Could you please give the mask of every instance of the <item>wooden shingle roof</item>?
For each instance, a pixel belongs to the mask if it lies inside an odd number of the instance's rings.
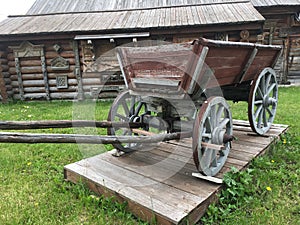
[[[190,27],[195,27],[211,25],[259,23],[265,20],[249,1],[219,0],[141,0],[127,0],[103,0],[100,2],[112,2],[107,10],[96,11],[101,8],[92,8],[90,1],[96,6],[99,0],[81,0],[83,9],[77,4],[80,0],[65,0],[60,12],[57,12],[59,9],[58,5],[50,5],[58,2],[58,0],[44,0],[45,6],[41,7],[37,7],[43,0],[37,0],[27,14],[22,16],[12,16],[8,18],[0,23],[0,36],[13,35],[41,34],[58,33],[110,32],[125,30],[128,32],[131,30],[145,30],[155,28]],[[147,3],[152,2],[151,7],[138,7],[128,4],[136,2]],[[127,9],[122,9],[117,3],[124,4],[121,2],[128,2]],[[178,6],[168,6],[173,2],[178,2]],[[183,5],[180,3],[191,3],[187,5]],[[161,6],[160,2],[167,3]],[[70,4],[74,1],[74,5]],[[112,10],[115,7],[119,8]]]
[[[251,0],[252,4],[256,7],[263,7],[280,6],[289,6],[300,5],[300,0]]]
[[[32,6],[27,13],[28,15],[41,14],[65,13],[76,12],[108,11],[127,10],[150,9],[165,7],[183,6],[194,5],[205,5],[222,4],[243,2],[247,2],[250,0],[62,0],[36,0]]]

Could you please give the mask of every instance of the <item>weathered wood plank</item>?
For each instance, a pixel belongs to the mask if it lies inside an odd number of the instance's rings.
[[[138,164],[137,165],[135,157],[128,161],[128,157],[121,161],[121,162],[107,153],[100,158],[103,160],[103,159],[109,163],[109,165],[119,166],[134,173],[140,174],[149,178],[141,180],[141,183],[134,185],[140,190],[142,190],[152,197],[156,196],[151,192],[155,191],[157,199],[165,199],[165,204],[172,205],[178,209],[180,203],[177,199],[185,199],[181,201],[185,201],[187,199],[194,198],[193,200],[188,202],[184,210],[184,211],[192,205],[194,208],[198,206],[199,202],[205,201],[207,195],[213,194],[218,191],[220,187],[213,184],[208,183],[204,181],[200,181],[189,176],[185,176],[183,172],[177,173],[173,176],[165,177],[161,173],[163,172],[162,168],[156,171],[151,170],[151,163],[146,158],[142,161],[138,160]],[[164,194],[166,190],[163,192],[153,188],[155,187],[157,183],[162,183],[168,185],[167,191],[170,191],[170,187],[180,190],[181,194],[178,195],[171,198],[169,198],[168,194]],[[169,168],[165,165],[165,176],[176,173],[171,171],[168,173]],[[115,177],[115,174],[110,174],[109,173],[110,177]],[[130,166],[132,161],[133,164],[135,166]],[[160,178],[156,177],[159,173]],[[161,211],[160,214],[165,212],[166,211]],[[95,163],[99,163],[98,159]],[[126,181],[122,181],[127,185]],[[195,199],[194,196],[199,196]],[[117,170],[112,173],[118,172]],[[182,182],[178,182],[179,179]],[[194,200],[199,199],[196,201]]]
[[[183,213],[172,209],[174,208],[166,205],[160,200],[151,198],[151,196],[146,195],[130,186],[126,186],[120,181],[124,180],[122,178],[134,175],[135,174],[123,170],[121,173],[119,167],[114,167],[102,161],[101,160],[99,165],[106,166],[106,170],[102,174],[97,173],[97,167],[94,167],[94,163],[90,163],[87,161],[80,163],[71,165],[65,168],[65,173],[70,181],[77,182],[81,179],[82,181],[82,176],[86,171],[87,166],[92,166],[96,169],[89,171],[89,176],[94,178],[92,180],[83,178],[90,186],[94,185],[94,181],[97,180],[97,186],[94,190],[99,194],[103,194],[107,196],[115,196],[116,190],[118,193],[117,200],[123,202],[128,202],[128,209],[141,218],[150,221],[154,219],[160,224],[173,224],[177,222],[173,219],[170,221],[165,217],[168,217],[159,212],[163,212],[173,218],[179,217]],[[118,180],[110,179],[109,173],[120,174],[119,178]],[[77,171],[77,173],[70,177],[71,171]],[[154,207],[157,213],[153,214]],[[130,180],[134,181],[137,179],[132,179]],[[136,181],[140,182],[140,178]],[[137,185],[140,183],[136,183]]]
[[[91,189],[97,193],[106,196],[115,196],[117,200],[128,201],[128,210],[137,216],[147,221],[153,221],[153,215],[157,220],[157,224],[185,224],[187,220],[191,224],[195,224],[205,212],[210,203],[217,200],[217,193],[221,190],[222,186],[192,177],[192,173],[197,171],[193,164],[191,147],[192,143],[191,138],[178,141],[171,141],[147,147],[143,146],[143,150],[124,155],[120,157],[112,157],[112,152],[108,152],[65,166],[65,175],[66,179],[76,183],[80,179],[86,181]],[[234,131],[235,136],[239,139],[232,143],[232,148],[225,165],[216,177],[222,179],[224,175],[233,166],[240,170],[246,167],[253,158],[258,156],[267,149],[274,139],[266,137],[249,135],[249,123],[241,121],[234,121],[235,127],[248,128],[243,131]],[[274,125],[271,130],[276,134],[280,135],[281,131],[285,131],[286,127],[281,125]]]

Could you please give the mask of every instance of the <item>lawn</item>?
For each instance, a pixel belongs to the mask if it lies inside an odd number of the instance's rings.
[[[299,189],[300,181],[300,115],[298,112],[300,108],[300,87],[292,87],[286,88],[284,87],[279,89],[279,105],[274,123],[285,124],[289,125],[289,130],[276,145],[273,145],[265,155],[252,161],[249,172],[243,172],[239,174],[242,178],[235,179],[243,184],[243,188],[238,185],[227,188],[221,196],[220,204],[212,205],[204,219],[202,219],[202,224],[222,224],[227,225],[254,224],[252,225],[263,224],[278,225],[287,224],[294,225],[299,224],[300,218],[300,193]],[[237,104],[231,104],[231,108],[233,113],[233,118],[247,120],[247,103],[241,102]]]
[[[65,181],[63,175],[63,166],[89,156],[103,152],[112,146],[92,145],[60,144],[0,144],[0,224],[121,224],[145,224],[126,211],[126,204],[114,203],[113,199],[109,199],[96,196],[82,185],[75,185]],[[300,87],[290,87],[288,88],[280,88],[279,106],[274,123],[289,124],[290,128],[287,134],[263,156],[253,161],[250,166],[251,170],[248,174],[252,181],[241,185],[242,189],[246,189],[245,196],[238,197],[236,201],[228,202],[219,202],[224,205],[213,205],[209,210],[202,224],[296,224],[300,219],[300,197],[299,192],[300,176],[300,134],[300,115],[298,111],[300,107]],[[0,112],[1,120],[25,120],[90,119],[105,120],[111,102],[100,102],[76,103],[65,101],[54,101],[52,102],[19,102],[0,105]],[[247,107],[245,103],[231,104],[234,119],[247,119]],[[70,133],[74,132],[95,133],[105,133],[105,130],[91,129],[49,129],[37,132]],[[225,213],[221,208],[233,209]],[[241,191],[236,191],[237,196]]]

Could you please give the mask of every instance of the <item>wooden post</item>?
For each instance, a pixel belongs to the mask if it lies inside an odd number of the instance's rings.
[[[46,63],[44,51],[42,51],[41,54],[41,63],[43,75],[44,85],[45,86],[46,98],[48,100],[50,100],[50,93],[49,89],[48,76]]]
[[[24,95],[24,90],[22,76],[20,64],[20,59],[17,57],[15,57],[15,63],[16,71],[18,78],[19,91],[20,97],[20,98],[23,102],[25,98]]]
[[[284,46],[283,63],[283,75],[280,82],[283,84],[287,84],[288,82],[289,63],[290,46],[290,41],[289,43],[290,38],[288,34],[284,41]]]
[[[73,43],[73,48],[75,55],[75,70],[74,72],[77,80],[78,90],[78,98],[79,100],[83,100],[84,99],[83,88],[82,80],[81,67],[80,59],[79,48],[78,41],[74,40]]]

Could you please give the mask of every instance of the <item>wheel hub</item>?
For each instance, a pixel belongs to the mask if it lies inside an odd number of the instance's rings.
[[[218,128],[215,128],[212,134],[212,143],[215,144],[220,145],[227,144],[227,143],[232,141],[234,140],[234,136],[229,134],[226,134],[226,130]]]
[[[270,105],[275,106],[277,104],[277,100],[271,97],[267,96],[266,95],[263,99],[263,106],[266,108],[270,106]]]
[[[223,129],[221,129],[217,127],[217,129],[216,127],[212,133],[212,142],[213,144],[222,145],[223,143],[224,138],[226,131]]]

